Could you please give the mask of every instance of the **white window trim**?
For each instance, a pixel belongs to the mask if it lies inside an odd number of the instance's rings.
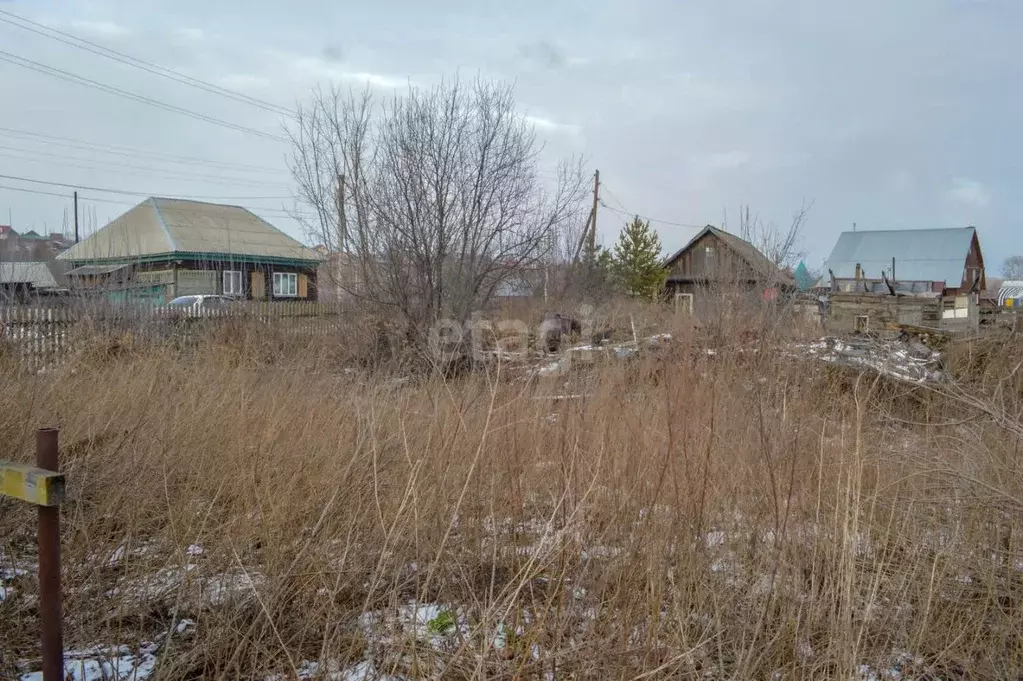
[[[224,270],[222,273],[222,278],[223,294],[226,296],[239,296],[243,294],[244,290],[244,283],[242,277],[242,272],[238,270]],[[238,290],[234,290],[234,286],[228,287],[229,282],[233,282],[236,275],[237,277]]]
[[[298,297],[298,277],[297,273],[281,272],[273,272],[273,295],[276,297]],[[290,282],[289,291],[283,291],[285,281]]]

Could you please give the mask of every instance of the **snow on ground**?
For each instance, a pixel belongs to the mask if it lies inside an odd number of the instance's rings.
[[[866,368],[901,381],[920,384],[943,381],[945,377],[941,369],[941,354],[918,343],[907,343],[897,340],[883,341],[870,339],[843,340],[835,338],[823,338],[809,343],[796,343],[789,346],[791,354],[797,357],[807,357],[828,363],[857,368]]]
[[[365,661],[343,668],[336,662],[328,662],[324,664],[304,660],[295,671],[295,677],[300,681],[404,681],[403,677],[389,675],[379,672],[370,661]],[[266,681],[285,681],[288,677],[282,674],[266,676]]]
[[[133,652],[126,646],[97,646],[82,650],[65,651],[64,660],[65,671],[68,681],[144,681],[155,673],[157,660],[155,644],[147,643],[142,646],[138,652]],[[19,681],[43,681],[42,671],[25,672],[19,677]]]

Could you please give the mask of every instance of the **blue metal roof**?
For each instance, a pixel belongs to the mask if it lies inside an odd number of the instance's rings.
[[[963,279],[966,260],[975,232],[975,227],[944,229],[892,230],[842,232],[823,270],[825,277],[830,269],[838,279],[854,278],[856,265],[861,264],[864,278],[879,279],[883,271],[890,275],[893,257],[895,261],[895,278],[902,281],[944,281],[948,288],[960,287]]]

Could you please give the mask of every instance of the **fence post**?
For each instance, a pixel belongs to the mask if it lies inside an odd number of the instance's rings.
[[[62,681],[64,677],[62,629],[61,554],[60,548],[59,505],[39,506],[38,515],[38,551],[40,602],[39,608],[42,630],[43,680],[48,681]],[[36,445],[37,468],[55,472],[59,470],[58,449],[59,431],[53,427],[37,430]]]

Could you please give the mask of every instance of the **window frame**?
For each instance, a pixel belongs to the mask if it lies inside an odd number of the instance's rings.
[[[298,298],[298,274],[293,272],[273,272],[272,281],[272,290],[274,297]],[[284,292],[284,281],[289,282],[288,290]]]
[[[222,270],[222,290],[224,296],[244,296],[244,287],[243,272],[240,270]],[[232,286],[230,290],[228,286],[229,279],[233,281],[235,275],[237,278],[237,290]]]

